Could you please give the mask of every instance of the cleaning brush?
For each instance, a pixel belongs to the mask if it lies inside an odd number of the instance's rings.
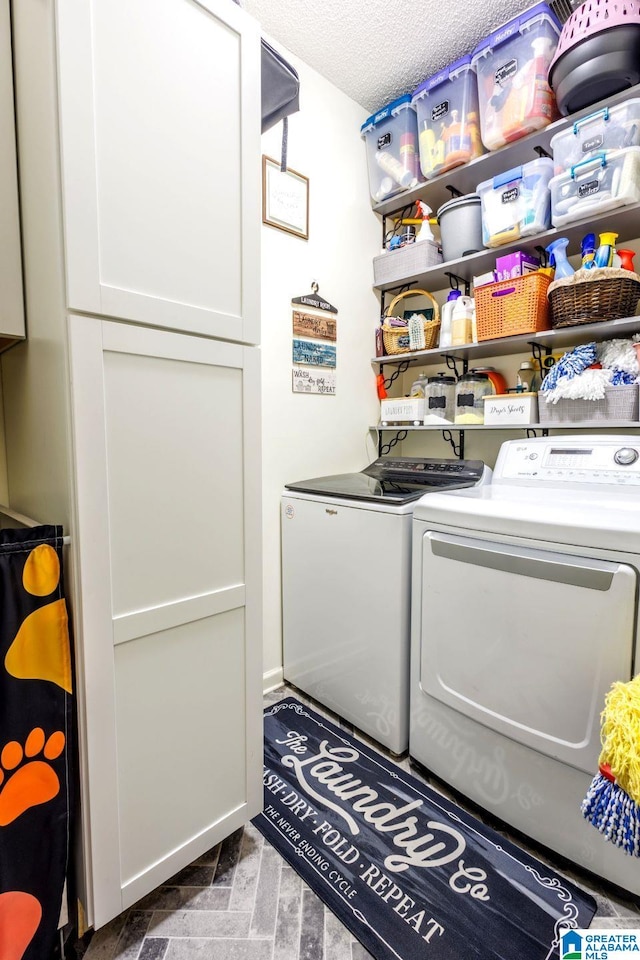
[[[630,681],[614,683],[606,697],[602,720],[601,736],[603,747],[599,760],[599,771],[594,778],[581,807],[582,813],[607,839],[631,855],[640,857],[640,674]]]

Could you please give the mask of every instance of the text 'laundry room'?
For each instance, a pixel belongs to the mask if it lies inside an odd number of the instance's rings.
[[[640,952],[640,274],[640,8],[638,0],[458,0],[456,5],[245,0],[0,0],[0,462],[0,960],[607,960]]]

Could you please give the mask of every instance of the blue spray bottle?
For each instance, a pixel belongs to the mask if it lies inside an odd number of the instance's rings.
[[[555,279],[572,276],[575,271],[568,261],[566,253],[566,249],[569,243],[568,238],[558,238],[547,246],[546,250],[550,257],[550,262],[555,262]]]
[[[594,267],[594,259],[596,251],[596,238],[594,233],[588,233],[583,239],[581,243],[581,251],[582,261],[581,265],[583,269],[590,269]]]

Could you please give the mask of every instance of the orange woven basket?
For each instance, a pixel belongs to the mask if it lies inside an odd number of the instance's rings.
[[[533,272],[525,275],[476,288],[474,294],[476,314],[477,336],[480,341],[536,332],[550,329],[550,311],[547,295],[547,289],[551,280],[549,276],[540,272]]]

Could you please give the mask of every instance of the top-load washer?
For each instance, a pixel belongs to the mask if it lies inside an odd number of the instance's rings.
[[[533,439],[503,443],[490,486],[423,498],[414,510],[410,755],[475,802],[544,845],[633,893],[640,894],[640,872],[637,861],[609,843],[583,818],[579,807],[598,768],[601,714],[606,694],[614,681],[628,681],[640,667],[637,606],[640,562],[640,437],[599,435]]]
[[[428,491],[467,487],[486,479],[490,472],[481,461],[437,460],[395,456],[379,458],[362,472],[334,475],[288,484],[281,502],[284,678],[399,755],[408,748],[411,525],[414,503]]]

